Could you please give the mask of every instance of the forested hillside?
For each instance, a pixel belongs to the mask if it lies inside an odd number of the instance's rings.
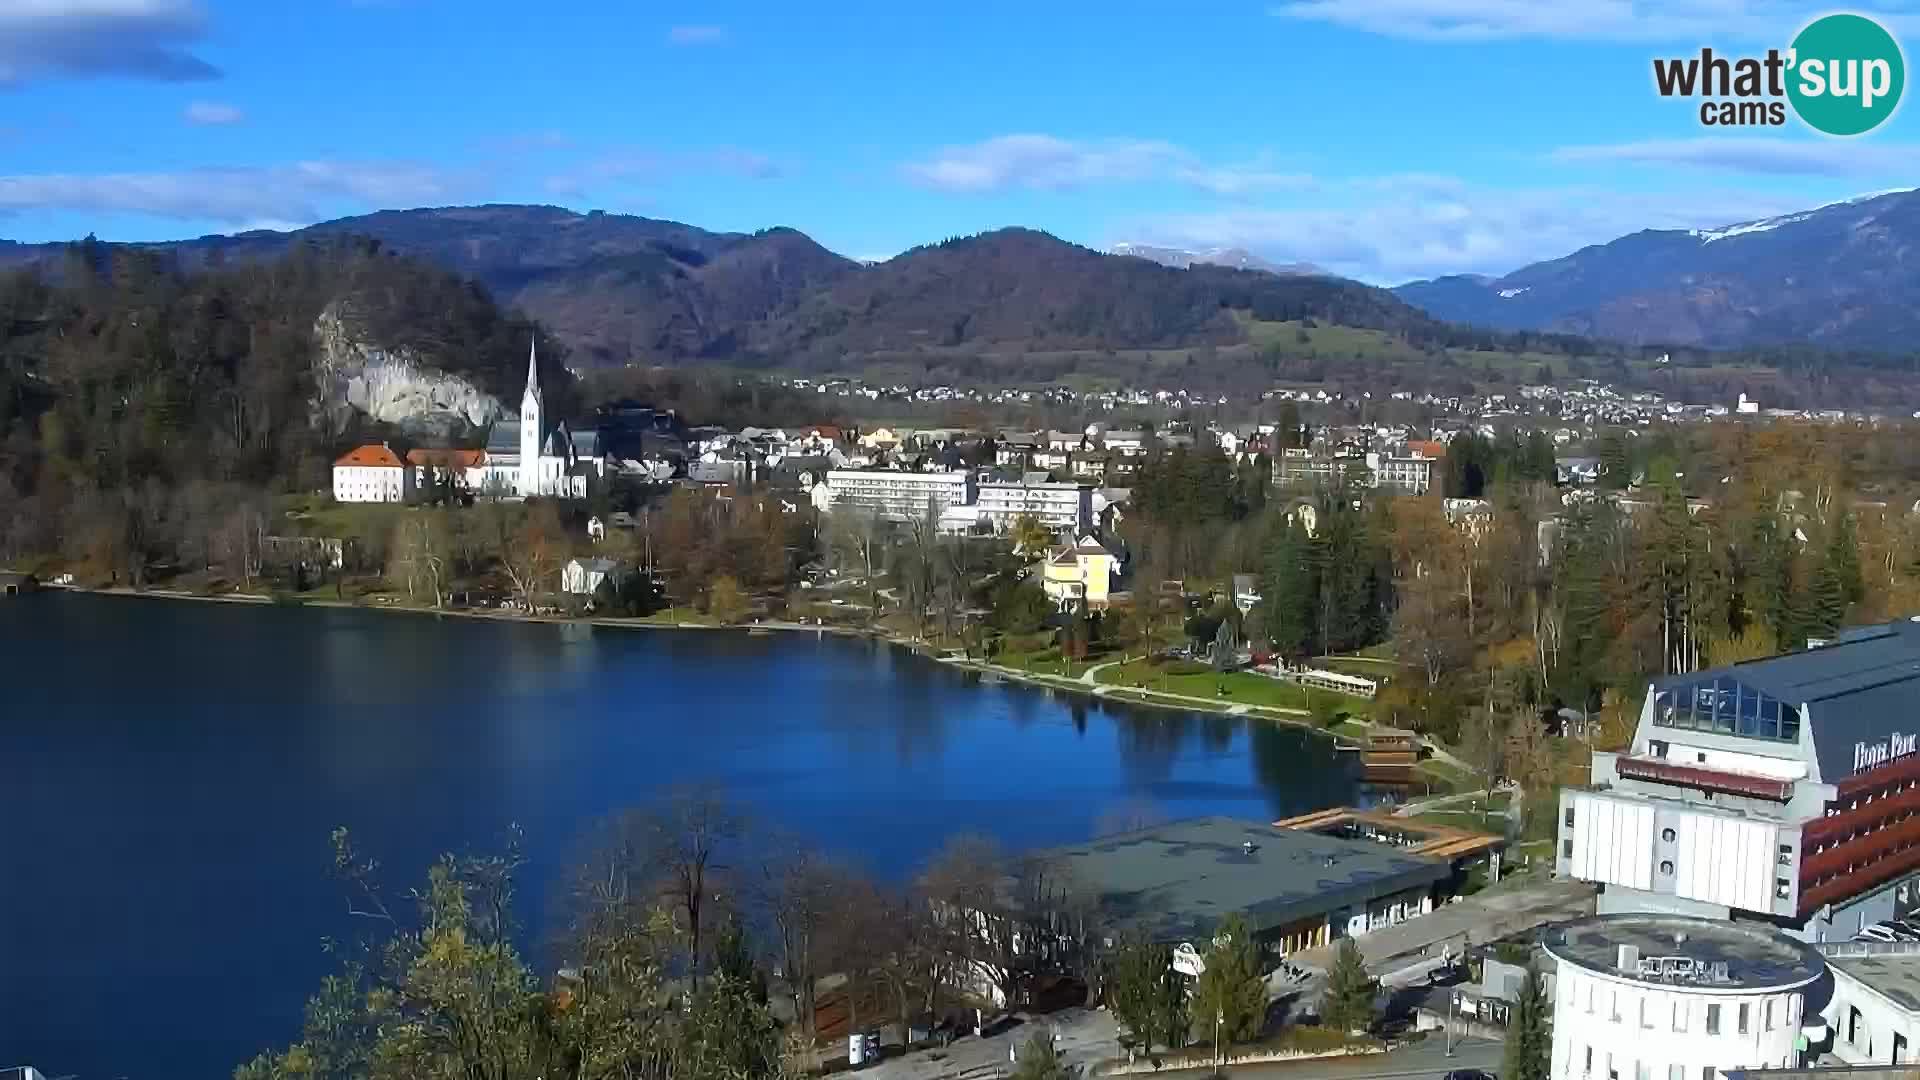
[[[136,575],[150,560],[203,550],[225,521],[269,492],[323,487],[335,446],[325,444],[310,422],[315,319],[327,305],[345,301],[369,333],[390,348],[408,348],[514,402],[523,384],[530,322],[502,314],[482,289],[446,271],[388,253],[370,241],[338,240],[305,244],[271,261],[187,273],[156,252],[83,243],[66,250],[55,284],[24,271],[0,277],[0,560],[35,551],[63,550]],[[567,391],[559,346],[548,341],[542,349],[543,381],[562,402]]]

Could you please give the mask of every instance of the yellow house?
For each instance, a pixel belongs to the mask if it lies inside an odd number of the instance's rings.
[[[858,441],[859,445],[872,449],[891,449],[903,441],[904,433],[885,427],[881,427],[860,437]]]
[[[1090,610],[1105,609],[1108,605],[1110,589],[1117,559],[1090,534],[1081,537],[1074,545],[1055,550],[1044,563],[1042,578],[1043,590],[1063,612],[1069,610],[1083,599]]]

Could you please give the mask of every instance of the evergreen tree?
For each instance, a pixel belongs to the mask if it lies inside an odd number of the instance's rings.
[[[1172,966],[1171,948],[1154,943],[1136,932],[1124,938],[1115,954],[1107,997],[1121,1030],[1123,1045],[1133,1049],[1146,1051],[1157,1045],[1175,1049],[1184,1044],[1188,1026],[1184,980]]]
[[[1055,1046],[1051,1030],[1045,1029],[1035,1032],[1022,1043],[1018,1055],[1017,1065],[1012,1074],[1012,1080],[1066,1080],[1068,1074]]]
[[[1355,941],[1351,937],[1340,940],[1329,974],[1321,1011],[1324,1025],[1338,1031],[1363,1031],[1371,1028],[1376,1016],[1374,1003],[1378,983],[1366,972],[1363,958]]]
[[[1311,558],[1308,538],[1301,527],[1275,514],[1275,525],[1267,545],[1262,591],[1262,626],[1275,651],[1283,656],[1296,658],[1306,655],[1312,639],[1318,588],[1316,568]]]
[[[1204,957],[1204,968],[1196,984],[1193,1001],[1193,1011],[1198,1023],[1210,1033],[1212,1024],[1219,1023],[1219,1037],[1224,1044],[1258,1038],[1264,1026],[1268,1001],[1260,948],[1243,916],[1236,913],[1222,920]]]
[[[1549,1025],[1551,1020],[1551,1007],[1546,998],[1543,980],[1538,970],[1529,966],[1513,1011],[1506,1038],[1501,1077],[1505,1080],[1548,1080],[1552,1041]]]

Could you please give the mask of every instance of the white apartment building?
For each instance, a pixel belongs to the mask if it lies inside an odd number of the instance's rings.
[[[412,501],[415,489],[415,472],[386,444],[367,444],[356,448],[336,460],[332,468],[332,487],[335,501],[345,503],[398,503]]]
[[[1554,1080],[1714,1080],[1730,1070],[1797,1067],[1803,1028],[1811,1043],[1827,1034],[1817,1005],[1809,1012],[1808,993],[1823,993],[1826,963],[1812,947],[1762,926],[1669,915],[1610,915],[1549,929],[1542,943],[1555,964],[1553,1030],[1550,1075]]]
[[[1007,532],[1020,516],[1030,514],[1051,530],[1070,532],[1077,536],[1091,529],[1093,486],[1088,484],[1060,483],[1031,480],[1013,482],[991,482],[980,484],[977,493],[978,516],[990,523],[997,532]]]
[[[1408,455],[1378,454],[1370,453],[1366,456],[1373,486],[1389,488],[1417,495],[1426,493],[1432,488],[1434,481],[1433,468],[1437,461],[1416,452]]]
[[[962,471],[929,473],[885,470],[828,470],[825,480],[832,509],[851,508],[866,510],[886,519],[905,520],[932,514],[939,518],[949,507],[974,503],[975,485],[972,473]]]

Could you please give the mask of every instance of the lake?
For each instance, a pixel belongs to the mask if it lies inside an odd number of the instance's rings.
[[[954,831],[985,831],[1012,848],[1071,843],[1130,822],[1220,813],[1267,819],[1355,799],[1354,768],[1323,740],[1273,723],[1124,706],[980,678],[875,642],[797,634],[639,630],[513,623],[369,611],[239,605],[48,592],[0,601],[0,655],[6,658],[0,725],[0,1066],[23,1063],[78,1080],[208,1080],[298,1033],[303,1000],[332,965],[321,938],[351,933],[342,890],[329,876],[329,831],[347,825],[395,890],[418,881],[437,852],[494,849],[510,822],[523,827],[529,861],[522,895],[541,898],[593,820],[689,781],[719,783],[756,818],[803,832],[882,875],[904,877]]]

